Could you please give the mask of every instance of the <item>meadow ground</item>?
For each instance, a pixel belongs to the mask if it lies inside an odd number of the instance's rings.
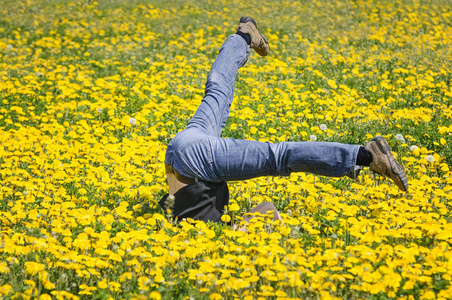
[[[452,227],[451,200],[452,90],[451,86],[452,2],[438,0],[252,1],[200,0],[106,1],[0,0],[0,294],[2,299],[176,299],[191,296],[195,299],[452,299]],[[187,221],[176,224],[156,203],[166,191],[163,162],[167,142],[186,124],[202,98],[206,76],[223,40],[232,33],[241,15],[254,16],[271,45],[271,54],[264,59],[254,54],[239,73],[232,113],[223,136],[275,142],[309,140],[364,144],[380,133],[386,137],[398,160],[405,166],[411,189],[404,194],[390,181],[364,170],[359,180],[325,178],[308,174],[293,174],[289,177],[263,178],[230,184],[231,202],[227,212],[233,223],[239,223],[244,212],[264,201],[272,201],[281,212],[285,223],[273,223],[266,217],[253,219],[247,233],[232,231],[230,226]],[[150,203],[144,214],[142,204]]]

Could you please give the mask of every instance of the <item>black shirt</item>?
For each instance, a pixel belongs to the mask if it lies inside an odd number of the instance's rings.
[[[226,182],[216,182],[198,181],[182,188],[174,194],[175,198],[174,204],[172,209],[172,213],[179,221],[185,218],[191,218],[195,220],[200,220],[206,222],[211,221],[216,223],[221,222],[221,217],[223,214],[224,208],[229,204],[229,190]],[[168,208],[168,201],[167,201],[169,194],[166,194],[159,202],[160,206],[166,211]]]

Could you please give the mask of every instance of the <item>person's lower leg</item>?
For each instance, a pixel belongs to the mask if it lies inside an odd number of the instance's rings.
[[[275,170],[277,174],[286,176],[293,172],[307,172],[319,175],[334,177],[341,177],[346,175],[353,178],[358,175],[353,173],[358,172],[357,161],[357,157],[361,146],[329,142],[283,142],[274,145],[275,161]]]
[[[186,128],[197,128],[204,131],[207,135],[219,136],[226,122],[229,115],[229,109],[233,99],[234,89],[238,69],[245,64],[249,57],[249,47],[244,39],[237,34],[233,34],[224,42],[216,59],[212,66],[208,76],[205,91],[205,95],[201,103],[193,117]]]
[[[287,176],[294,172],[308,172],[325,176],[340,177],[346,175],[355,179],[359,173],[360,167],[356,163],[360,146],[336,143],[324,142],[297,142],[265,143],[255,141],[232,139],[213,138],[208,140],[212,148],[213,158],[212,164],[206,169],[213,168],[208,174],[216,174],[216,178],[206,178],[206,180],[221,181],[221,180],[230,181],[249,179],[262,176]]]

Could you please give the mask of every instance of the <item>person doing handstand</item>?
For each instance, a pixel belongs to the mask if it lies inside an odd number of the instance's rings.
[[[233,99],[235,82],[239,68],[245,65],[250,55],[250,48],[254,49],[260,56],[267,56],[269,52],[269,42],[258,30],[255,20],[250,17],[242,17],[239,22],[237,32],[229,36],[222,45],[209,73],[205,88],[205,95],[194,115],[184,130],[177,133],[167,146],[165,161],[169,192],[158,203],[165,209],[170,208],[174,217],[179,219],[188,218],[205,221],[220,222],[225,207],[229,203],[228,181],[240,181],[262,176],[287,176],[294,172],[309,172],[318,175],[336,177],[347,176],[355,180],[363,166],[368,166],[371,171],[390,178],[403,191],[408,190],[408,181],[402,166],[394,158],[387,142],[382,136],[377,136],[365,146],[345,144],[333,142],[313,142],[309,141],[272,143],[220,137],[227,120]],[[275,210],[274,215],[276,220],[280,217],[271,203],[264,203],[252,211],[264,212],[268,210]],[[168,195],[174,195],[174,202],[168,207]]]

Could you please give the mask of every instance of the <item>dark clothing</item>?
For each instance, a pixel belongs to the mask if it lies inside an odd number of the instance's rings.
[[[227,182],[216,182],[198,181],[182,188],[174,194],[175,198],[174,205],[172,212],[173,216],[179,221],[185,218],[189,218],[206,222],[211,221],[216,223],[221,222],[221,217],[223,214],[224,208],[229,204],[229,192]],[[167,208],[167,201],[169,194],[166,194],[159,202],[160,205],[166,212]]]

